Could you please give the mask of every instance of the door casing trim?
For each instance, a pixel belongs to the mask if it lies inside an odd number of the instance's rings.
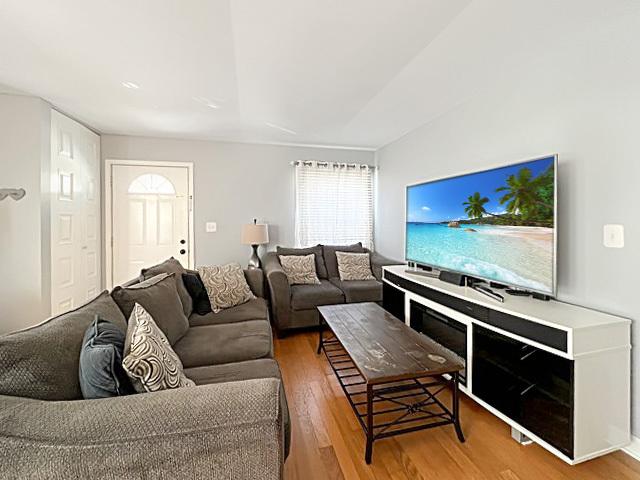
[[[113,289],[113,244],[112,240],[113,220],[112,212],[113,210],[112,179],[114,166],[134,166],[157,167],[182,167],[187,168],[188,176],[188,197],[189,201],[188,216],[188,244],[189,248],[187,268],[192,269],[195,267],[194,215],[194,191],[193,170],[194,166],[193,162],[156,161],[121,159],[105,159],[104,166],[104,209],[103,230],[105,286],[109,289]]]

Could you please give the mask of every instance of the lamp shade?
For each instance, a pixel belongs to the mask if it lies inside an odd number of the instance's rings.
[[[242,226],[241,241],[242,244],[251,245],[256,245],[265,244],[269,243],[268,228],[268,224],[246,224]]]

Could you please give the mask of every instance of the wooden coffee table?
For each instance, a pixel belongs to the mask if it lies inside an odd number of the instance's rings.
[[[408,326],[375,303],[358,303],[318,307],[320,320],[318,354],[323,350],[366,435],[365,461],[368,465],[371,461],[374,440],[414,431],[452,424],[461,443],[465,440],[460,426],[459,411],[459,373],[464,367],[462,360],[444,347]],[[437,396],[449,388],[453,391],[451,411]],[[322,327],[326,323],[332,333],[326,339]]]

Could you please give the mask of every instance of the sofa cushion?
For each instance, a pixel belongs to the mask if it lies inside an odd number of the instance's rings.
[[[202,385],[246,380],[264,378],[277,378],[282,380],[281,373],[277,362],[273,359],[260,359],[219,365],[190,368],[185,370],[185,374],[190,378],[198,385]],[[291,429],[291,425],[285,390],[284,389],[284,384],[281,380],[280,395],[281,409],[282,409],[285,438],[285,458],[288,456],[290,443]]]
[[[181,274],[186,273],[186,271],[179,261],[172,257],[171,258],[157,265],[147,268],[141,270],[141,276],[146,280],[163,273],[170,274],[174,274],[173,278],[182,306],[184,315],[188,318],[193,309],[193,304],[192,299],[183,282]]]
[[[277,246],[276,250],[277,256],[284,255],[290,255],[301,256],[313,253],[315,255],[316,273],[320,279],[328,279],[327,270],[325,264],[322,247],[321,245],[304,248],[289,248]]]
[[[346,302],[348,303],[367,302],[382,302],[382,283],[376,280],[364,280],[344,281],[337,279],[331,279],[331,283],[340,289],[344,293]]]
[[[262,298],[256,298],[243,304],[223,310],[217,313],[210,312],[204,315],[200,315],[195,312],[190,316],[189,321],[191,326],[213,325],[217,324],[232,323],[240,322],[250,320],[269,320],[268,307],[266,300]]]
[[[174,274],[163,273],[155,277],[127,287],[116,286],[111,294],[114,299],[127,319],[130,317],[136,303],[140,304],[151,316],[172,345],[184,335],[189,327],[189,323],[183,312],[182,305],[175,286]]]
[[[329,280],[330,278],[339,278],[337,259],[335,253],[337,251],[359,253],[363,253],[366,251],[362,246],[361,242],[356,243],[356,244],[340,246],[332,245],[323,245],[323,254]]]
[[[195,386],[194,382],[184,375],[182,363],[172,348],[164,334],[158,327],[151,316],[140,304],[136,303],[129,321],[124,350],[123,368],[129,376],[136,391],[140,393],[153,392],[184,387]]]
[[[294,310],[301,310],[312,309],[317,306],[344,303],[344,296],[341,290],[332,284],[327,280],[321,280],[319,285],[295,285],[291,286],[291,308]]]
[[[86,329],[94,321],[96,314],[126,331],[126,323],[122,313],[106,290],[97,297],[83,306],[50,319],[45,322],[25,330],[0,336],[0,394],[46,400],[67,400],[82,399],[82,394],[78,375],[80,351]]]
[[[303,255],[305,256],[293,255],[283,255],[279,256],[280,263],[290,285],[311,284],[320,284],[316,271],[316,267],[314,258],[315,254]]]
[[[191,327],[183,338],[174,345],[174,350],[180,358],[186,368],[208,365],[212,365],[249,360],[273,356],[272,347],[272,335],[269,323],[263,320],[251,320],[251,321],[214,325]]]
[[[197,272],[187,272],[182,275],[183,282],[193,301],[193,309],[192,314],[195,313],[202,315],[212,312],[211,304],[208,295],[201,278]]]
[[[255,298],[247,282],[243,271],[239,264],[234,262],[229,264],[213,266],[204,266],[198,267],[198,272],[207,291],[213,312],[218,312],[224,309],[233,307],[239,305]]]
[[[97,315],[85,333],[80,353],[79,378],[82,394],[85,399],[105,398],[129,394],[134,391],[130,381],[122,366],[125,337],[125,332],[119,327],[112,323],[102,319]]]
[[[209,365],[184,369],[184,374],[198,385],[212,384],[261,378],[281,378],[279,366],[275,360],[270,358],[259,359],[222,364],[218,365]]]

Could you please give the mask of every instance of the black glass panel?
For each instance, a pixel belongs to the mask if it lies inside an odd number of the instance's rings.
[[[573,362],[523,343],[509,338],[485,328],[473,325],[473,394],[520,424],[573,459]]]

